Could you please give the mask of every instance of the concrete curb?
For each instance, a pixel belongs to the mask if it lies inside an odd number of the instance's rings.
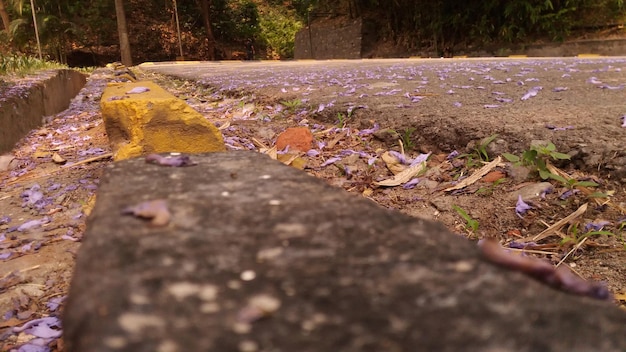
[[[101,109],[107,133],[116,161],[150,153],[169,152],[196,153],[220,151],[226,151],[221,132],[211,123],[181,100],[166,91],[151,80],[131,83],[111,83],[105,88],[101,101]]]
[[[25,84],[12,87],[5,98],[0,98],[0,153],[10,151],[18,141],[33,129],[42,125],[43,117],[59,113],[68,107],[71,99],[75,97],[86,83],[86,76],[77,71],[64,69],[45,71],[40,73],[36,76],[36,80],[29,80]]]
[[[147,163],[142,157],[110,164],[101,180],[96,207],[88,220],[63,319],[65,346],[68,352],[117,351],[262,351],[291,352],[342,351],[618,351],[626,345],[626,315],[612,304],[558,292],[517,272],[507,271],[482,260],[475,245],[434,222],[421,220],[381,207],[364,198],[356,197],[256,152],[237,151],[189,156],[195,166],[176,168]]]

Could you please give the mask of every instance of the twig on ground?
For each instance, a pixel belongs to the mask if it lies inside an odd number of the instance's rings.
[[[528,236],[520,240],[520,242],[539,241],[550,236],[555,233],[566,224],[584,214],[588,207],[588,203],[586,203],[581,206],[574,212],[566,217],[560,220],[540,233],[536,235]]]

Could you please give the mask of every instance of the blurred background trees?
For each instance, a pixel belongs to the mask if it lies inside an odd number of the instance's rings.
[[[244,59],[246,41],[251,40],[255,45],[257,58],[289,58],[293,56],[295,33],[309,22],[319,20],[322,16],[349,19],[360,18],[373,24],[375,31],[373,40],[384,42],[407,51],[423,48],[432,48],[439,51],[446,47],[474,45],[486,45],[490,43],[520,43],[538,40],[564,40],[575,30],[622,24],[624,20],[624,0],[468,0],[461,2],[456,0],[196,0],[192,1],[177,1],[183,51],[186,59]],[[116,17],[116,6],[123,3],[133,62],[171,60],[179,56],[173,0],[35,0],[36,19],[45,56],[60,62],[76,65],[99,65],[120,59],[120,43]],[[0,50],[4,53],[36,53],[36,46],[30,0],[0,0]]]

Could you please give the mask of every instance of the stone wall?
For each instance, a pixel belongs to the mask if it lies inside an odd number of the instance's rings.
[[[296,34],[295,53],[295,59],[357,59],[361,58],[362,43],[362,22],[361,19],[340,25],[336,24],[312,23],[310,27],[307,27],[301,30]]]

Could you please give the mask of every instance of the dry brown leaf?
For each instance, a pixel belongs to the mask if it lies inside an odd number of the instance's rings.
[[[57,153],[54,153],[52,156],[53,163],[54,162],[58,164],[64,164],[67,160],[62,157]]]
[[[304,159],[300,158],[300,154],[280,154],[282,155],[277,155],[277,160],[281,162],[286,165],[289,165],[298,169],[302,169],[306,166],[306,162]]]
[[[426,169],[426,162],[423,162],[411,167],[410,167],[396,175],[393,178],[378,182],[375,183],[380,186],[389,186],[387,187],[397,186],[405,183],[409,181],[416,176],[421,172]]]
[[[381,155],[381,158],[385,163],[388,169],[395,175],[396,175],[407,169],[407,166],[402,164],[401,163],[399,159],[387,151]]]
[[[344,132],[339,133],[334,139],[329,142],[328,141],[327,147],[328,149],[332,149],[339,141],[346,137],[349,132],[348,131],[344,131]]]
[[[444,189],[445,192],[461,189],[470,185],[476,182],[498,165],[503,159],[499,156],[498,157],[475,172],[472,175],[461,181],[457,184],[451,187]]]

